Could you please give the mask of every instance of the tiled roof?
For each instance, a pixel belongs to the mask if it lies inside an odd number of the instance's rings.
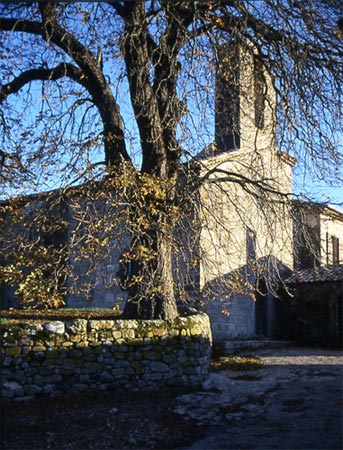
[[[293,272],[293,274],[284,282],[287,284],[310,283],[321,282],[332,282],[343,281],[343,265],[339,265],[337,266],[324,266],[316,268],[298,270]]]

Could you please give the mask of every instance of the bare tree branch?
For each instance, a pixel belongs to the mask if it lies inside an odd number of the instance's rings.
[[[37,35],[43,35],[43,30],[42,23],[40,22],[29,21],[29,20],[16,19],[0,17],[0,31],[25,32]]]
[[[127,14],[127,10],[126,10],[124,2],[122,2],[118,0],[113,0],[111,1],[107,1],[108,4],[112,6],[115,10],[122,18],[126,18]]]
[[[17,93],[22,87],[31,82],[37,80],[45,81],[49,80],[54,81],[61,78],[67,76],[85,86],[85,84],[82,80],[82,71],[76,67],[71,64],[66,63],[62,63],[54,68],[40,68],[28,70],[22,73],[17,77],[13,79],[10,83],[3,85],[0,90],[0,104],[11,94]]]

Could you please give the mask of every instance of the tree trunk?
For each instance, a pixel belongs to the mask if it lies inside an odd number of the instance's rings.
[[[178,314],[174,291],[174,286],[172,260],[172,249],[173,245],[172,236],[172,226],[161,219],[162,215],[159,215],[151,226],[149,232],[142,232],[140,236],[134,236],[132,246],[130,252],[131,257],[127,283],[128,287],[128,299],[124,311],[124,317],[134,319],[158,319],[173,320]]]
[[[167,55],[160,63],[161,55],[146,26],[147,20],[146,6],[144,2],[129,2],[126,6],[124,35],[120,45],[127,69],[131,100],[139,132],[142,151],[142,162],[141,175],[147,177],[148,183],[142,187],[148,191],[144,196],[138,196],[138,204],[133,207],[132,223],[144,218],[145,223],[143,227],[133,226],[131,255],[129,259],[131,267],[128,287],[129,297],[124,313],[126,317],[152,319],[174,319],[177,315],[177,308],[175,299],[172,260],[173,230],[175,220],[169,207],[174,204],[176,175],[180,152],[176,139],[176,128],[179,118],[170,117],[176,100],[177,54],[175,42],[170,42],[165,35],[163,39]],[[139,184],[131,200],[137,201],[137,193],[140,189]],[[138,29],[137,24],[143,25]],[[154,80],[152,84],[152,73]]]

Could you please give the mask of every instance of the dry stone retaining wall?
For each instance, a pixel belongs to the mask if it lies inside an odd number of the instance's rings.
[[[5,323],[1,328],[2,340],[2,395],[8,398],[22,398],[40,395],[56,395],[68,392],[77,392],[93,389],[151,390],[165,386],[182,385],[196,385],[205,380],[209,373],[211,346],[211,334],[208,316],[202,312],[195,315],[180,317],[173,321],[97,320],[78,319],[65,321],[35,321],[25,322],[21,321]]]

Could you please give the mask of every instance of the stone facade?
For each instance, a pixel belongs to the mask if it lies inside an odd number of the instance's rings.
[[[259,283],[264,283],[264,320],[268,322],[263,331],[264,335],[273,336],[273,323],[276,311],[272,299],[272,292],[283,273],[293,270],[293,221],[291,204],[287,196],[291,189],[291,174],[293,161],[284,154],[268,149],[260,152],[257,158],[255,150],[248,151],[240,150],[212,156],[200,161],[202,172],[215,171],[201,188],[200,193],[202,198],[199,221],[202,225],[199,244],[202,261],[199,267],[199,291],[207,297],[206,306],[211,319],[214,340],[251,337],[256,336],[256,293],[259,289]],[[259,193],[259,186],[264,185],[268,181],[270,190],[275,190],[274,194]],[[235,174],[240,173],[235,180],[220,181],[226,174]],[[252,184],[247,188],[245,178]]]
[[[78,319],[67,321],[33,321],[27,322],[11,321],[1,325],[2,345],[2,393],[5,398],[22,398],[40,395],[56,395],[68,392],[80,392],[90,389],[152,390],[167,386],[196,385],[202,383],[209,375],[211,350],[211,332],[208,316],[202,313],[179,318],[174,321],[94,320]]]
[[[343,214],[336,210],[330,207],[308,202],[294,202],[294,208],[296,220],[294,230],[295,264],[296,268],[308,268],[319,267],[325,265],[338,265],[343,264]]]
[[[126,293],[120,288],[120,259],[123,251],[129,247],[129,239],[123,226],[116,223],[116,212],[108,214],[108,211],[116,201],[115,196],[101,191],[101,182],[70,189],[66,192],[54,191],[1,202],[0,207],[0,263],[5,265],[8,254],[13,253],[13,247],[25,242],[25,252],[29,247],[46,246],[52,254],[56,247],[61,255],[53,265],[54,277],[59,277],[58,272],[64,274],[58,282],[59,288],[63,295],[66,306],[71,308],[88,307],[112,308],[116,305],[122,305],[126,298]],[[21,304],[15,294],[16,288],[0,282],[0,299],[2,308],[17,307]],[[46,232],[44,228],[46,220],[58,225],[57,229]],[[95,230],[97,218],[99,222],[99,228]],[[96,248],[91,248],[92,244],[90,235]],[[100,221],[106,216],[106,223]],[[14,210],[20,219],[13,215]],[[34,256],[33,260],[40,259]]]
[[[214,340],[254,337],[258,334],[272,336],[277,313],[273,300],[276,285],[284,273],[293,270],[293,223],[291,203],[292,181],[292,169],[295,159],[279,151],[276,145],[275,120],[275,94],[270,76],[265,72],[259,84],[253,49],[234,49],[224,47],[223,62],[219,69],[225,73],[218,73],[217,94],[221,107],[216,109],[216,141],[197,156],[196,163],[200,178],[205,180],[200,187],[198,214],[201,227],[199,247],[202,260],[199,266],[199,291],[204,294],[207,309],[210,316]],[[265,324],[259,328],[257,321],[257,307]],[[235,107],[226,104],[230,98],[235,98]],[[239,85],[230,82],[232,77],[239,79]],[[234,62],[228,59],[237,54]],[[234,74],[230,68],[234,65]],[[262,305],[258,305],[257,297]]]

